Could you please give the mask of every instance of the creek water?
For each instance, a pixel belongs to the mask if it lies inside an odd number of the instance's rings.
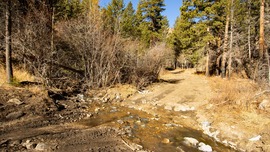
[[[139,110],[132,109],[125,107],[118,106],[107,104],[108,105],[97,105],[90,108],[89,111],[94,112],[93,116],[88,119],[83,120],[79,123],[90,127],[101,126],[101,125],[114,127],[118,129],[123,131],[124,137],[130,141],[139,145],[143,146],[144,149],[157,152],[162,152],[166,151],[169,152],[180,151],[195,152],[199,151],[198,148],[190,146],[184,144],[184,137],[191,137],[212,147],[213,151],[222,152],[231,152],[235,150],[220,143],[215,141],[214,139],[205,134],[201,131],[192,129],[184,124],[179,124],[169,123],[173,121],[165,117],[158,117]]]

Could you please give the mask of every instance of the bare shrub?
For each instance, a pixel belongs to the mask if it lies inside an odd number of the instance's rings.
[[[160,43],[162,44],[158,44],[152,48],[148,49],[143,52],[138,51],[140,50],[130,51],[128,54],[129,59],[121,70],[122,74],[122,79],[126,82],[131,83],[137,86],[138,90],[158,80],[159,73],[161,69],[165,63],[166,59],[171,57],[173,52],[172,50],[168,49],[164,43]]]
[[[123,56],[122,53],[123,44],[119,36],[115,35],[110,35],[103,30],[101,24],[103,23],[99,20],[93,20],[92,16],[91,18],[90,18],[86,16],[81,18],[75,19],[58,24],[57,27],[58,33],[62,40],[66,46],[62,46],[56,50],[56,56],[59,56],[55,60],[59,64],[63,64],[68,67],[71,67],[77,70],[73,70],[74,74],[80,75],[76,77],[84,81],[85,86],[90,88],[97,87],[102,87],[110,85],[115,83],[119,78],[120,74],[121,62],[119,59]],[[64,52],[69,52],[72,54],[66,54],[68,56],[61,56]],[[72,55],[73,59],[69,60],[67,58],[71,59],[70,55]]]
[[[56,53],[58,57],[54,59],[58,64],[61,63],[69,67],[72,67],[74,73],[80,76],[73,76],[73,80],[81,79],[84,83],[86,87],[95,88],[109,86],[118,83],[128,83],[136,85],[139,88],[150,84],[156,81],[158,77],[158,74],[163,63],[163,58],[170,52],[163,43],[148,50],[144,50],[140,42],[121,38],[118,34],[112,35],[102,28],[102,21],[98,19],[98,16],[94,17],[87,16],[57,24],[58,37],[62,38],[62,42],[57,43],[59,47]],[[65,52],[71,52],[74,59],[68,60],[66,58],[71,58],[70,55],[64,56]],[[62,57],[59,57],[61,53]]]
[[[137,82],[139,87],[148,85],[156,81],[159,75],[159,73],[161,69],[164,64],[164,59],[168,52],[166,52],[167,50],[165,44],[159,44],[152,48],[142,57],[141,62],[138,63],[138,66],[136,70],[136,78],[138,82]]]

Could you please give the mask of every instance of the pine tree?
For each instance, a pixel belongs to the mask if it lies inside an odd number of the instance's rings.
[[[125,9],[124,8],[123,14],[121,20],[121,35],[124,37],[135,37],[136,35],[136,28],[135,24],[136,24],[135,11],[133,8],[133,6],[131,2],[130,1]]]
[[[222,8],[222,1],[216,2],[212,0],[203,1],[197,0],[191,1],[185,0],[182,7],[180,8],[181,14],[180,18],[176,21],[174,33],[174,45],[179,45],[174,48],[182,49],[187,58],[195,65],[201,57],[202,58],[206,52],[202,49],[211,42],[211,43],[220,37],[221,30],[223,26],[223,22],[222,17],[224,12]]]
[[[163,7],[165,6],[164,1],[165,0],[140,0],[136,14],[137,19],[140,24],[139,25],[139,30],[141,34],[141,40],[146,43],[147,46],[153,46],[154,44],[162,39],[162,34],[166,28],[167,31],[168,26],[168,22],[166,18],[161,14],[165,9]]]
[[[77,17],[81,14],[82,8],[81,10],[80,0],[70,0],[70,8],[69,17],[72,18]]]
[[[61,0],[57,1],[57,2],[55,6],[55,18],[56,22],[57,20],[68,19],[72,18],[77,17],[82,13],[81,3],[80,0]]]
[[[103,17],[105,24],[105,26],[104,24],[106,30],[110,31],[111,34],[119,34],[120,32],[120,24],[124,9],[124,5],[123,0],[112,0],[106,8],[102,9]]]
[[[164,1],[165,0],[148,0],[141,4],[142,6],[143,17],[148,21],[149,21],[149,30],[151,30],[153,32],[157,32],[161,29],[162,25],[162,21],[163,17],[161,14],[165,9],[163,7],[165,6]]]

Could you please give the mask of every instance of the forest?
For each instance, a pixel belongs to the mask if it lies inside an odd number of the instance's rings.
[[[162,0],[137,0],[139,2],[122,0],[110,0],[107,5],[102,5],[102,0],[0,0],[0,151],[57,151],[61,152],[86,151],[123,151],[127,152],[140,151],[148,152],[181,151],[223,152],[246,151],[254,151],[263,152],[270,151],[270,121],[269,117],[270,107],[270,47],[270,0],[184,0],[180,1]],[[169,17],[165,16],[166,4],[181,3],[181,7],[175,11],[180,14],[173,25],[169,25]]]
[[[131,2],[124,4],[123,0],[113,0],[105,7],[100,8],[98,0],[61,0],[57,1],[51,0],[22,0],[16,1],[1,1],[0,47],[2,60],[0,64],[5,65],[9,83],[15,80],[12,73],[12,65],[21,67],[37,77],[44,85],[60,88],[79,85],[85,88],[97,88],[112,85],[118,83],[130,83],[141,87],[156,81],[161,67],[174,68],[181,66],[197,67],[198,71],[205,73],[207,76],[216,75],[229,78],[234,74],[265,83],[269,82],[269,44],[269,40],[265,33],[269,33],[269,4],[261,0],[223,0],[219,1],[213,0],[183,0],[183,4],[179,10],[181,14],[177,19],[173,28],[169,28],[167,17],[162,15],[165,5],[163,0],[140,0],[136,10]]]

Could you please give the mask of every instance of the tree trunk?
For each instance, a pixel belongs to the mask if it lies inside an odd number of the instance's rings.
[[[265,46],[264,30],[264,12],[265,0],[261,0],[260,13],[260,31],[259,46],[259,52],[260,58],[263,58]]]
[[[207,46],[206,50],[207,54],[206,59],[206,73],[205,74],[207,77],[210,76],[209,67],[209,51]]]
[[[229,11],[227,11],[226,20],[225,30],[224,37],[224,41],[223,52],[221,64],[221,76],[223,79],[226,75],[226,60],[227,56],[228,44],[228,36],[229,26],[230,16]]]
[[[249,55],[249,59],[251,59],[251,0],[248,0],[248,47]]]
[[[11,1],[9,0],[6,3],[6,30],[5,28],[6,32],[6,68],[7,82],[10,83],[12,82],[13,78],[12,62],[12,58],[11,41],[11,27],[12,29],[11,20]]]
[[[220,63],[221,55],[219,55],[217,59],[216,62],[216,76],[219,76],[220,74],[220,65],[221,67]],[[219,54],[220,54],[221,50],[221,38],[219,37],[218,36],[217,43],[218,48],[216,49],[218,49],[217,52]]]
[[[54,14],[55,16],[54,11],[55,11],[53,2],[51,0],[50,7],[50,13],[51,17],[50,15],[51,23],[51,28],[50,26],[51,34],[50,44],[51,54],[50,52],[51,57],[50,58],[51,62],[55,62],[53,61],[54,47]],[[52,66],[49,66],[48,75],[50,78],[52,75]]]
[[[230,44],[229,53],[228,68],[228,78],[230,79],[232,71],[231,69],[232,55],[233,51],[232,53],[233,41],[233,29],[234,21],[233,23],[234,13],[234,7],[233,9],[234,0],[231,0],[231,6],[230,4],[231,9],[231,13],[230,22],[231,22],[230,27]]]
[[[178,68],[177,67],[177,57],[175,57],[174,62],[174,69]]]
[[[206,59],[206,63],[205,67],[206,65],[206,70],[205,74],[207,77],[210,76],[209,67],[209,57],[210,59],[209,54],[209,43],[208,41],[205,47],[205,50],[207,54]],[[210,33],[210,29],[208,26],[207,31],[209,33]]]
[[[268,70],[268,83],[270,86],[270,62],[269,53],[266,49],[265,54],[265,56],[267,60]]]
[[[52,7],[51,10],[52,11],[51,14],[51,53],[55,52],[54,51],[54,14],[55,10],[54,6],[50,6]]]

